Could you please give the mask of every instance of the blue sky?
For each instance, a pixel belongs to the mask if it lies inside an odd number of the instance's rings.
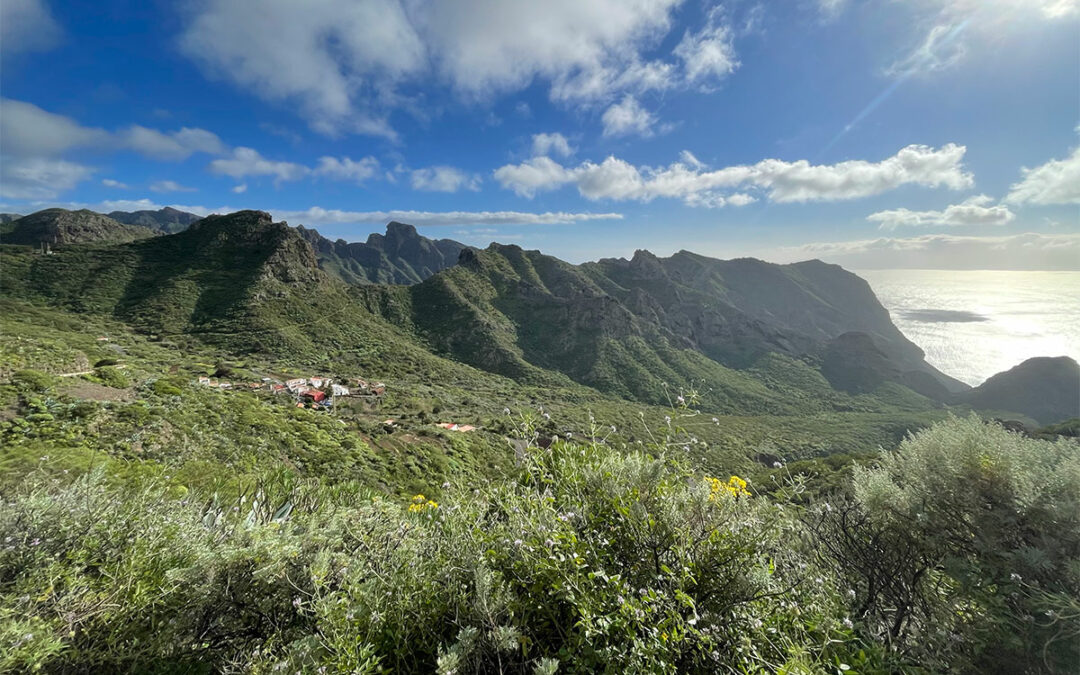
[[[1080,269],[1080,0],[815,0],[706,2],[667,0],[552,0],[542,3],[489,0],[309,0],[70,3],[38,0],[3,0],[0,120],[0,207],[21,214],[49,206],[128,210],[172,205],[203,214],[252,207],[347,240],[363,239],[391,218],[416,223],[424,234],[480,245],[496,240],[542,250],[575,262],[647,249],[662,255],[684,248],[719,257],[751,255],[781,262],[818,256],[853,268],[886,267]]]

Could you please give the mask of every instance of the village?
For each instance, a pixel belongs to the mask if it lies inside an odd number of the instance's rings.
[[[258,381],[241,382],[216,379],[206,376],[200,376],[197,381],[198,385],[221,390],[236,390],[258,392],[268,392],[272,394],[292,397],[297,408],[327,411],[333,411],[338,404],[338,400],[344,398],[379,400],[385,395],[387,386],[384,382],[371,382],[359,377],[349,378],[342,384],[327,376],[319,376],[292,378],[283,381],[268,377],[263,377]],[[463,433],[475,431],[479,428],[473,425],[448,422],[439,422],[434,425],[448,431]],[[386,419],[382,424],[387,431],[391,432],[398,427],[396,419]]]
[[[346,381],[347,385],[336,382],[331,377],[321,376],[294,378],[283,381],[264,376],[260,381],[245,382],[225,381],[204,376],[198,378],[197,384],[222,390],[234,390],[265,391],[273,394],[293,397],[297,407],[315,409],[332,409],[338,399],[346,397],[379,398],[385,394],[386,386],[383,382],[369,382],[361,378],[350,378]]]

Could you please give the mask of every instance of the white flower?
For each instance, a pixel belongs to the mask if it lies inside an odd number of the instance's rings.
[[[845,617],[842,622],[845,627],[845,628],[850,629],[849,630],[853,628],[853,623],[850,619],[850,618]]]

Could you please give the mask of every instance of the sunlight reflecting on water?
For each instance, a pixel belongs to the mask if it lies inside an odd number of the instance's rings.
[[[1031,357],[1067,355],[1080,361],[1080,272],[962,271],[925,270],[868,270],[855,272],[868,281],[900,330],[926,352],[927,361],[943,372],[972,385],[977,385],[993,374],[1010,368]]]

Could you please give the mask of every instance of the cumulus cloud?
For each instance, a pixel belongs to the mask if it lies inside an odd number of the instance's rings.
[[[940,211],[914,211],[904,208],[876,212],[867,217],[867,221],[879,223],[879,229],[890,230],[906,227],[944,226],[948,227],[986,225],[1005,225],[1015,220],[1015,214],[1006,206],[1001,204],[993,205],[993,199],[986,195],[979,195],[970,198],[959,204],[950,205]]]
[[[154,192],[164,193],[173,192],[194,192],[198,190],[196,188],[188,187],[180,184],[172,180],[163,180],[152,183],[149,187],[149,189]]]
[[[127,189],[130,187],[125,183],[112,179],[103,179],[101,182],[103,186],[118,189]]]
[[[9,99],[0,99],[0,138],[5,154],[43,157],[60,155],[67,151],[82,148],[95,148],[103,150],[129,149],[154,159],[177,160],[184,159],[195,153],[218,154],[225,152],[225,146],[215,134],[204,129],[184,127],[176,131],[166,132],[135,125],[113,132],[93,127],[86,127],[71,118],[46,111],[33,104]]]
[[[95,127],[87,127],[68,117],[49,112],[29,103],[8,99],[0,99],[0,146],[5,195],[23,194],[28,199],[48,199],[74,187],[93,173],[94,168],[62,158],[67,153],[80,150],[112,151],[131,150],[155,159],[180,160],[198,152],[213,154],[224,152],[224,145],[215,134],[199,128],[184,128],[169,133],[135,125],[115,132]],[[106,182],[102,183],[108,187],[120,187]]]
[[[309,174],[311,170],[305,166],[291,162],[267,160],[257,150],[246,147],[236,147],[229,158],[221,158],[211,161],[209,168],[211,172],[221,175],[225,175],[238,179],[250,176],[273,176],[276,182],[294,181],[302,178]]]
[[[196,153],[202,153],[214,155],[223,154],[228,150],[216,134],[203,129],[185,127],[173,132],[163,132],[138,125],[133,125],[117,134],[120,144],[148,157],[164,160],[183,160]]]
[[[53,17],[43,0],[4,0],[0,5],[0,51],[7,54],[45,50],[54,46],[60,39],[62,32],[60,27]]]
[[[70,149],[107,144],[110,136],[104,129],[85,127],[68,117],[48,112],[30,103],[8,99],[0,99],[0,147],[5,155],[25,156],[56,156]]]
[[[699,33],[691,34],[688,30],[682,40],[674,50],[674,54],[685,63],[685,76],[689,82],[698,83],[707,80],[717,80],[730,74],[740,65],[735,55],[731,29],[719,21],[721,8],[711,10],[707,24]]]
[[[1022,168],[1023,179],[1011,187],[1005,201],[1018,204],[1027,203],[1041,205],[1064,204],[1080,204],[1080,148],[1076,148],[1066,159],[1052,160],[1035,168]]]
[[[974,184],[973,177],[961,166],[966,147],[952,144],[936,149],[921,145],[910,145],[882,161],[851,160],[829,165],[812,165],[806,159],[792,162],[776,159],[766,159],[752,165],[738,165],[712,170],[684,161],[678,161],[666,167],[637,167],[611,155],[600,163],[586,161],[570,169],[546,157],[533,158],[523,163],[506,165],[496,170],[494,176],[501,186],[529,198],[538,192],[574,184],[581,195],[591,200],[610,199],[648,202],[657,197],[679,199],[690,205],[713,206],[747,202],[753,195],[745,194],[732,202],[730,192],[738,189],[761,191],[773,202],[837,201],[872,196],[908,184],[964,190]]]
[[[567,139],[560,133],[541,133],[532,135],[532,152],[534,156],[547,156],[553,154],[559,155],[565,157],[573,154],[575,150],[570,145]]]
[[[635,94],[701,84],[728,75],[737,65],[730,32],[720,21],[720,13],[712,13],[704,29],[687,33],[669,57],[649,60],[643,54],[659,46],[672,27],[672,12],[681,0],[550,0],[541,3],[494,0],[369,0],[318,0],[301,4],[287,0],[267,0],[254,6],[244,0],[203,0],[189,5],[180,48],[212,75],[231,81],[268,100],[295,101],[314,129],[327,133],[356,132],[396,137],[388,116],[396,109],[416,107],[410,93],[418,83],[443,85],[467,101],[482,101],[541,82],[548,86],[551,100],[573,104],[604,105],[627,93]]]
[[[242,183],[235,186],[230,190],[236,194],[242,194],[246,192],[248,187],[246,183]]]
[[[312,172],[317,175],[326,176],[338,180],[349,180],[358,183],[362,183],[381,171],[379,160],[372,156],[368,156],[356,161],[347,157],[339,158],[324,156],[319,159],[318,165]]]
[[[546,156],[538,156],[516,165],[512,164],[506,165],[495,170],[493,175],[503,188],[512,190],[519,195],[532,198],[538,192],[558,188],[574,180],[574,172]]]
[[[909,238],[885,238],[840,242],[815,243],[779,249],[770,256],[782,262],[818,258],[854,269],[955,269],[1080,270],[1080,234],[1052,234],[1024,233],[1004,236],[961,236],[941,234],[930,234]]]
[[[5,156],[0,159],[0,198],[36,200],[55,198],[59,194],[74,187],[91,176],[94,172],[94,168],[68,161],[54,158]]]
[[[602,115],[603,133],[604,137],[634,134],[644,136],[652,136],[652,128],[656,120],[655,116],[643,108],[633,96],[627,94],[621,101],[610,106]]]
[[[463,189],[474,191],[480,190],[481,176],[465,172],[452,166],[435,166],[411,171],[411,184],[414,190],[455,193]]]

